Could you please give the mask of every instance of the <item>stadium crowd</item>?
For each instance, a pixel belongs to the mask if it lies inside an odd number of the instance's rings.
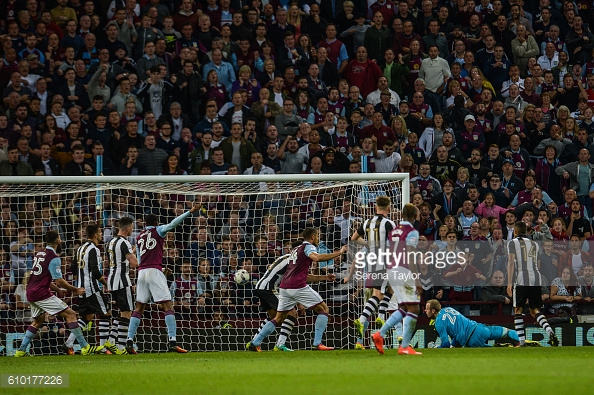
[[[456,302],[495,301],[512,311],[505,287],[505,241],[513,237],[513,225],[518,219],[528,223],[534,238],[542,241],[541,271],[546,280],[543,299],[551,299],[552,312],[564,307],[594,314],[591,256],[586,241],[593,237],[592,226],[594,186],[594,36],[590,30],[594,17],[588,1],[459,0],[353,1],[206,0],[0,1],[0,90],[0,176],[95,176],[98,155],[103,155],[102,175],[186,175],[409,172],[411,196],[420,213],[415,225],[422,235],[419,249],[460,249],[459,242],[473,248],[472,279],[457,274],[466,267],[437,272],[431,267],[421,269],[425,298]],[[321,225],[324,245],[331,252],[347,241],[359,218],[348,202],[336,205],[344,197],[328,194],[292,196],[292,202],[264,202],[239,195],[204,199],[201,213],[186,221],[167,241],[166,257],[175,269],[170,279],[178,314],[254,314],[251,286],[237,287],[232,278],[238,267],[250,271],[254,279],[297,238],[307,224]],[[64,233],[70,251],[80,243],[85,224],[97,219],[92,192],[39,199],[4,199],[1,214],[3,258],[0,315],[4,318],[27,315],[23,289],[33,252],[42,248],[41,237],[50,228]],[[175,196],[118,191],[106,197],[106,242],[113,236],[114,221],[123,216],[132,216],[140,230],[144,213],[157,212],[165,222],[184,211],[187,203]],[[318,269],[341,273],[336,283],[321,286],[324,299],[344,304],[361,296],[352,284],[341,285],[350,263],[338,260]],[[496,314],[497,306],[484,305],[483,314]],[[68,274],[72,253],[64,261],[63,271]],[[460,304],[456,306],[467,315],[471,306]]]

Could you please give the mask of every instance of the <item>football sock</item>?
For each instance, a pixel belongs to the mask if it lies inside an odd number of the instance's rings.
[[[378,314],[379,318],[383,320],[384,322],[386,319],[386,313],[388,309],[390,301],[392,297],[392,293],[386,292],[382,300],[379,305],[379,309]]]
[[[524,345],[525,343],[524,323],[522,314],[515,314],[514,317],[515,330],[516,330],[519,340],[520,345]]]
[[[359,318],[360,322],[363,323],[367,322],[377,309],[379,304],[379,300],[376,296],[372,296],[366,303],[363,312]]]
[[[319,345],[320,343],[321,345],[323,335],[326,329],[328,322],[328,315],[324,313],[319,313],[315,322],[315,329],[314,344],[313,342],[314,347]]]
[[[175,342],[176,340],[176,322],[174,312],[170,310],[166,311],[165,312],[165,321],[167,329],[169,340],[171,342]]]
[[[66,342],[66,346],[71,348],[74,346],[74,342],[76,339],[76,335],[75,335],[72,330]],[[89,321],[83,318],[79,318],[77,322],[77,324],[81,329],[86,327],[87,326]]]
[[[380,336],[385,337],[389,329],[401,322],[406,314],[407,313],[403,310],[399,308],[399,309],[394,312],[388,319],[384,324],[380,330]]]
[[[554,333],[550,325],[545,317],[542,313],[539,313],[536,318],[537,321],[539,325],[540,326],[546,331],[549,336],[550,336]]]
[[[134,311],[131,318],[129,322],[128,337],[127,339],[132,340],[133,340],[138,328],[140,324],[141,316],[141,314],[136,311]]]
[[[407,348],[410,344],[411,339],[415,331],[418,315],[408,312],[407,313],[403,320],[403,339],[400,347]]]
[[[99,321],[98,321],[99,343],[100,345],[104,345],[107,340],[108,340],[110,331],[110,321],[109,317],[100,317]]]
[[[276,346],[279,347],[284,345],[294,326],[297,322],[296,318],[292,316],[287,316],[283,322],[281,326],[281,329],[280,334],[277,340]]]
[[[259,346],[265,338],[273,332],[275,331],[277,323],[274,319],[272,319],[264,326],[258,335],[256,335],[252,341],[253,346]]]
[[[256,332],[256,336],[261,332],[263,328],[269,321],[269,319],[267,318],[263,320],[259,328],[257,334]]]
[[[26,331],[25,333],[25,337],[24,337],[20,346],[17,351],[26,351],[28,346],[33,338],[37,332],[37,328],[33,327],[34,326],[29,326]]]
[[[369,321],[365,320],[366,321],[362,322],[363,326],[363,335],[364,337],[367,330],[369,325]],[[358,338],[358,342],[362,343],[363,345],[364,339],[362,338]]]
[[[81,348],[85,348],[88,344],[83,335],[82,330],[79,326],[79,324],[75,322],[74,322],[67,324],[67,325],[71,332],[72,335],[73,333]]]
[[[108,340],[110,344],[116,345],[117,344],[118,332],[119,319],[118,318],[114,318],[112,324],[111,329]]]
[[[124,317],[120,317],[119,319],[118,326],[118,348],[121,352],[125,347],[128,333],[128,327],[130,323],[130,319]]]

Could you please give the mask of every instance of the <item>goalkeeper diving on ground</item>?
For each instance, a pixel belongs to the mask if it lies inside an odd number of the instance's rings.
[[[457,311],[450,307],[442,308],[440,302],[435,299],[432,299],[427,302],[425,311],[428,318],[434,322],[435,328],[441,341],[439,348],[462,347],[489,347],[488,340],[509,339],[514,345],[519,344],[519,338],[517,332],[500,326],[490,326],[478,323],[465,317]]]

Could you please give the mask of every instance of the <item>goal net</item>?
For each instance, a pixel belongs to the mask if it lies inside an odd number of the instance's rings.
[[[97,222],[104,229],[101,246],[103,275],[107,278],[110,268],[105,246],[117,233],[118,218],[129,217],[134,220],[134,232],[128,239],[134,247],[135,238],[144,227],[143,218],[147,213],[157,214],[160,224],[165,224],[189,209],[196,200],[202,207],[165,237],[163,264],[173,271],[168,277],[177,324],[177,343],[192,351],[242,350],[255,334],[266,316],[253,292],[255,284],[275,258],[289,252],[307,226],[317,226],[322,231],[318,251],[322,253],[335,251],[348,241],[359,224],[374,214],[376,197],[389,196],[393,202],[392,219],[398,222],[403,204],[409,201],[408,174],[385,174],[222,176],[51,177],[33,178],[0,177],[0,191],[2,231],[2,308],[0,312],[0,346],[5,355],[13,355],[31,318],[30,307],[26,299],[26,285],[36,252],[44,249],[43,236],[49,230],[58,230],[64,243],[62,257],[62,276],[72,284],[74,280],[71,265],[75,251],[85,240],[85,228]],[[360,247],[351,246],[347,255],[312,267],[313,274],[335,273],[336,281],[310,284],[318,291],[330,308],[330,319],[323,343],[338,348],[353,348],[356,340],[352,322],[360,313],[365,300],[365,291],[359,280],[344,283],[354,256]],[[135,340],[139,352],[161,352],[167,349],[167,334],[163,312],[152,303],[146,309]],[[45,325],[33,341],[30,352],[35,355],[57,354],[69,333],[60,317],[47,316]],[[294,349],[310,349],[313,338],[315,315],[312,311],[299,312],[298,322],[288,339],[287,346]],[[238,269],[246,269],[252,277],[246,285],[238,285],[233,278]],[[100,342],[96,322],[83,332],[91,344]],[[77,312],[79,298],[67,293],[58,295]],[[279,331],[262,344],[263,350],[272,349]],[[107,292],[106,297],[112,308],[112,320],[117,320],[119,313]],[[133,284],[138,274],[133,269],[130,274]]]

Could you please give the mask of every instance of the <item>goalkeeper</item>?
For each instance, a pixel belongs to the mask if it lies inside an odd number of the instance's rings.
[[[441,341],[439,348],[462,347],[489,347],[488,340],[511,339],[514,345],[520,342],[517,332],[500,326],[489,326],[481,324],[467,318],[454,309],[447,307],[442,309],[440,302],[435,299],[432,299],[427,302],[425,311],[428,318],[434,322],[435,328]]]

